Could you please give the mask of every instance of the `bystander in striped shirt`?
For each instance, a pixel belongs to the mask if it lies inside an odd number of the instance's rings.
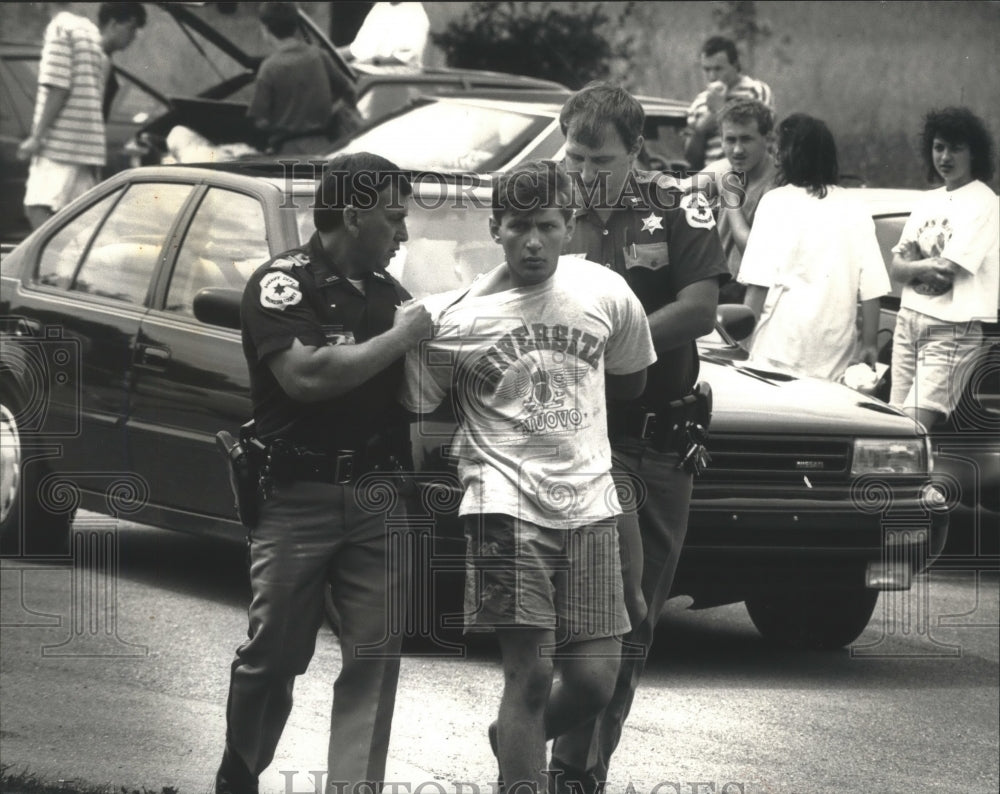
[[[39,86],[34,113],[33,128],[37,127],[50,87],[63,88],[69,92],[66,104],[42,137],[39,155],[55,161],[72,164],[103,166],[106,161],[105,131],[102,115],[102,98],[110,62],[102,48],[100,30],[87,18],[65,11],[56,15],[46,28],[39,70]]]

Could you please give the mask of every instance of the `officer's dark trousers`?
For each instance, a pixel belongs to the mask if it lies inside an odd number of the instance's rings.
[[[606,780],[611,757],[619,742],[625,720],[629,712],[653,637],[654,629],[669,593],[686,533],[693,477],[675,468],[679,457],[674,453],[659,453],[640,442],[614,442],[612,451],[615,476],[623,481],[637,477],[642,483],[638,515],[644,556],[642,590],[648,605],[648,616],[623,638],[622,658],[615,690],[610,702],[597,718],[574,731],[557,738],[553,746],[552,756],[564,765],[577,770],[592,772],[600,782]]]
[[[238,756],[252,773],[258,774],[270,763],[292,706],[294,677],[306,671],[324,615],[324,587],[329,580],[341,621],[342,667],[335,683],[328,762],[328,791],[338,789],[337,784],[383,781],[399,667],[399,633],[390,634],[386,617],[389,599],[397,597],[398,565],[388,557],[387,505],[359,505],[354,488],[302,481],[288,486],[275,486],[273,495],[263,503],[261,521],[250,533],[249,554],[252,600],[249,610],[249,639],[238,648],[232,669],[227,715],[227,751]],[[302,759],[302,771],[309,768],[310,759]]]

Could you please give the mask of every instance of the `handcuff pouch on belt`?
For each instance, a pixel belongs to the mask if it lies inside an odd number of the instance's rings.
[[[609,418],[609,428],[612,439],[623,437],[648,442],[652,448],[660,452],[676,452],[680,457],[677,467],[693,474],[700,474],[711,460],[705,445],[708,439],[712,412],[712,394],[710,384],[700,380],[689,395],[670,402],[658,411],[639,404],[617,407]]]

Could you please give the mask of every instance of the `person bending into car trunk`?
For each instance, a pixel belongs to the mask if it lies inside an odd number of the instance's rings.
[[[943,182],[943,186],[926,194],[908,218],[898,244],[893,248],[892,275],[904,285],[893,339],[891,404],[902,409],[929,430],[953,412],[969,379],[982,338],[982,322],[996,323],[1000,285],[1000,208],[996,194],[985,184],[995,172],[993,141],[983,122],[967,108],[947,108],[926,114],[920,147],[930,181]]]
[[[646,388],[638,399],[609,407],[609,429],[615,472],[623,478],[640,482],[645,498],[636,506],[643,551],[642,589],[647,603],[647,616],[626,634],[614,692],[608,705],[595,719],[588,720],[556,737],[551,758],[552,776],[559,791],[595,792],[606,780],[611,756],[617,746],[663,606],[669,594],[686,531],[693,474],[680,464],[688,443],[683,433],[672,432],[687,422],[699,365],[694,339],[714,329],[719,286],[730,277],[709,205],[701,194],[683,195],[672,178],[638,170],[635,163],[643,142],[644,111],[640,103],[622,88],[597,82],[577,92],[563,106],[559,121],[566,140],[565,164],[585,205],[575,213],[575,227],[567,252],[577,252],[623,276],[646,310],[658,359],[649,369]]]
[[[432,333],[429,316],[384,269],[407,236],[406,221],[410,184],[392,163],[375,155],[360,153],[333,158],[318,186],[314,215],[316,232],[306,245],[282,254],[260,267],[248,281],[241,306],[244,350],[249,369],[257,437],[264,448],[258,520],[248,531],[251,590],[248,639],[236,650],[229,692],[225,751],[216,779],[216,794],[257,792],[257,776],[271,761],[291,708],[294,678],[306,670],[324,614],[324,591],[329,581],[339,617],[342,666],[335,683],[329,745],[327,791],[368,783],[378,791],[384,774],[399,666],[400,637],[386,616],[390,598],[397,598],[397,561],[389,557],[385,515],[356,483],[368,473],[379,472],[371,486],[410,498],[397,472],[411,468],[407,417],[396,402],[405,352]]]
[[[460,427],[452,449],[465,493],[460,508],[467,538],[465,620],[468,631],[494,630],[501,650],[504,680],[498,719],[487,731],[506,789],[546,791],[546,740],[599,712],[613,692],[620,654],[620,637],[630,628],[623,587],[616,515],[622,513],[611,473],[611,452],[607,436],[606,399],[630,399],[643,391],[646,367],[656,359],[642,306],[621,277],[592,262],[560,256],[574,229],[567,178],[554,163],[531,162],[504,173],[494,183],[490,234],[504,249],[505,262],[473,283],[468,291],[438,316],[434,340],[408,355],[403,406],[416,413],[433,412],[450,391]]]
[[[354,87],[327,53],[297,37],[299,20],[296,4],[291,2],[267,2],[262,4],[259,17],[266,38],[275,50],[261,62],[254,86],[254,91],[247,113],[268,136],[268,147],[271,152],[281,154],[323,154],[333,140],[360,128],[361,118],[356,108]]]

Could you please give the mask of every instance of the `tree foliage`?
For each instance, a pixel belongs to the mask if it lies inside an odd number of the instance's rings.
[[[592,80],[613,78],[631,58],[632,36],[623,32],[634,3],[477,2],[472,4],[460,18],[451,21],[443,32],[431,34],[433,42],[444,51],[449,66],[504,71],[556,81],[576,90]]]
[[[758,45],[772,40],[776,34],[770,22],[759,16],[757,5],[753,0],[724,0],[717,3],[713,9],[713,17],[718,30],[736,41],[747,57],[744,65],[747,70],[752,70],[754,58]],[[792,62],[787,49],[791,40],[788,35],[783,35],[775,42],[774,53],[779,62],[787,64]]]

